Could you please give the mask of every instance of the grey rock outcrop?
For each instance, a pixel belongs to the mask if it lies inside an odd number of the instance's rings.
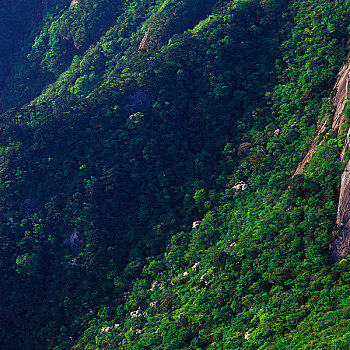
[[[150,44],[149,34],[150,32],[150,27],[148,27],[148,28],[143,37],[143,38],[140,43],[138,51],[140,52],[144,51],[148,52],[148,48]]]
[[[335,239],[332,245],[332,262],[347,257],[350,253],[350,160],[346,166],[342,174],[337,213],[336,223],[340,231],[338,235]],[[348,100],[349,96],[350,70],[350,63],[349,65],[344,66],[340,74],[336,85],[337,89],[337,93],[335,99],[334,104],[336,108],[335,114],[333,120],[332,129],[338,128],[338,137],[343,129],[344,117],[343,112],[345,105]],[[341,162],[344,160],[345,152],[349,147],[350,143],[350,128],[349,128],[343,148],[340,155]]]
[[[341,178],[341,183],[337,214],[336,224],[341,230],[338,237],[333,241],[333,247],[332,260],[335,261],[345,257],[350,254],[350,160],[345,168]]]
[[[81,250],[83,247],[83,241],[79,238],[77,229],[75,228],[74,228],[73,232],[68,235],[67,238],[62,242],[66,245],[69,245],[75,254],[79,254]]]
[[[350,64],[345,64],[342,68],[338,76],[338,78],[334,86],[334,90],[336,90],[336,95],[333,103],[335,110],[332,122],[332,131],[337,129],[338,137],[341,132],[343,127],[344,117],[343,113],[346,102],[348,98],[349,92],[349,84],[350,68]],[[304,168],[305,168],[306,164],[310,163],[312,157],[318,146],[323,140],[322,136],[327,130],[327,121],[323,121],[325,122],[319,126],[317,133],[314,139],[311,144],[307,153],[303,159],[299,164],[293,175],[293,177],[302,173]],[[340,157],[343,161],[344,154],[350,143],[350,128]]]
[[[338,75],[338,78],[334,86],[336,93],[333,103],[335,110],[333,117],[331,128],[327,126],[327,121],[324,121],[319,127],[316,135],[310,146],[308,151],[304,158],[299,164],[293,176],[293,177],[302,173],[304,168],[310,161],[318,146],[323,142],[325,133],[330,129],[337,132],[338,137],[339,137],[344,127],[344,109],[349,98],[350,88],[350,63],[346,63],[342,68]],[[332,262],[347,257],[350,253],[350,160],[346,166],[341,177],[341,182],[338,205],[336,223],[339,230],[335,235],[335,239],[331,245],[332,253]],[[340,160],[344,162],[345,153],[350,145],[350,129],[349,127],[345,142],[340,155]]]

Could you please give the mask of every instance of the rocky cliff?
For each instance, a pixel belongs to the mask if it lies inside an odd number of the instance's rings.
[[[337,213],[336,224],[340,232],[332,244],[332,260],[335,261],[345,257],[350,254],[350,160],[344,169],[341,180]],[[331,129],[336,132],[339,137],[344,128],[344,109],[348,100],[349,95],[350,71],[350,64],[348,63],[343,66],[338,76],[338,78],[334,86],[336,93],[334,100],[334,106],[335,110],[332,122]],[[307,153],[303,159],[299,164],[293,176],[300,175],[303,171],[306,165],[310,162],[313,155],[317,148],[323,140],[321,136],[327,129],[327,121],[324,121],[319,128],[317,133]],[[341,161],[344,161],[346,151],[349,147],[350,143],[350,128],[349,128],[340,156]]]
[[[347,64],[343,66],[339,74],[336,82],[333,89],[336,91],[336,95],[334,99],[334,106],[335,110],[332,122],[332,130],[337,130],[338,137],[342,130],[344,121],[344,117],[343,113],[347,100],[349,92],[349,84],[350,68],[350,64]],[[327,120],[325,120],[318,129],[317,133],[307,153],[303,159],[299,164],[293,175],[293,177],[302,173],[306,165],[311,161],[312,157],[318,146],[323,140],[320,136],[327,130]],[[350,130],[349,128],[346,141],[344,145],[340,156],[342,161],[343,161],[345,151],[348,147],[350,143]]]
[[[350,160],[344,170],[341,179],[336,225],[341,229],[339,236],[334,240],[333,247],[332,259],[335,260],[346,257],[350,252],[350,172]],[[338,83],[337,96],[336,94],[335,103],[337,107],[334,117],[332,128],[338,128],[338,137],[342,131],[344,120],[344,116],[343,111],[349,96],[349,87],[350,65],[348,65],[343,68],[341,77]],[[349,148],[350,140],[350,127],[349,129],[340,156],[341,161],[344,161],[345,151]]]
[[[341,183],[339,200],[338,204],[337,217],[336,224],[341,230],[338,237],[335,240],[333,244],[332,260],[336,261],[337,260],[346,257],[350,252],[350,160],[345,168],[341,178]]]

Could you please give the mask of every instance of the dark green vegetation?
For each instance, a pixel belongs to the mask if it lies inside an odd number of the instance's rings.
[[[34,29],[18,20],[18,14],[35,12],[33,2],[30,11],[20,7],[29,1],[12,1],[19,6],[11,16],[1,7],[0,25],[8,30],[8,36],[2,35],[0,45],[9,54],[1,57],[1,101],[3,112],[0,119],[0,265],[2,277],[0,288],[0,349],[175,349],[347,349],[350,343],[350,266],[346,259],[332,265],[329,251],[336,214],[337,194],[342,166],[339,159],[342,141],[332,132],[320,147],[303,175],[290,178],[315,134],[317,123],[332,116],[331,90],[339,70],[347,57],[347,45],[350,34],[350,2],[323,0],[205,0],[81,0],[70,10],[67,0],[57,0]],[[232,188],[239,180],[249,183],[249,190],[239,192]],[[191,229],[192,221],[203,220],[197,229]]]

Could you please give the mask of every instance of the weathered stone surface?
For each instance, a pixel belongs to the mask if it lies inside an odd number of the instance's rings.
[[[336,108],[333,120],[332,129],[335,130],[338,126],[338,136],[342,129],[343,122],[344,120],[343,116],[343,112],[348,93],[348,83],[350,71],[350,65],[344,65],[339,75],[339,77],[334,87],[337,91],[334,103],[335,108]]]
[[[341,258],[345,258],[350,252],[350,160],[345,168],[341,178],[341,183],[337,214],[336,223],[338,227],[341,227],[341,231],[339,235],[333,243],[333,247],[332,260],[335,261]]]
[[[339,199],[338,205],[337,216],[337,220],[336,222],[338,226],[345,225],[348,221],[350,217],[350,165],[350,161],[349,161],[344,170],[341,179],[341,183]]]
[[[339,235],[335,240],[333,243],[333,250],[332,255],[331,257],[333,262],[335,262],[342,259],[342,258],[346,258],[350,253],[350,226],[348,222],[347,224],[341,231]]]
[[[149,26],[143,38],[140,43],[139,48],[139,52],[144,51],[148,52],[148,48],[150,44],[149,34],[150,30],[150,28]]]

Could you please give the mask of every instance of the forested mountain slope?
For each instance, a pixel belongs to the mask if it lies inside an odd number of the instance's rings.
[[[20,7],[9,17],[8,3],[0,3],[0,24],[8,30],[13,46],[2,37],[0,43],[9,52],[0,59],[1,72],[0,163],[0,265],[2,276],[0,288],[0,349],[16,349],[347,349],[350,345],[349,260],[332,253],[339,232],[346,233],[336,220],[342,170],[350,158],[346,149],[349,113],[346,102],[342,114],[342,128],[332,126],[336,80],[347,60],[350,31],[350,1],[317,0],[204,0],[81,0],[77,1],[57,0],[50,3],[33,3],[29,12]],[[316,147],[304,169],[292,177],[317,134]],[[35,25],[23,25],[17,18],[30,18],[36,12]],[[9,2],[15,6],[22,4],[20,0]]]

